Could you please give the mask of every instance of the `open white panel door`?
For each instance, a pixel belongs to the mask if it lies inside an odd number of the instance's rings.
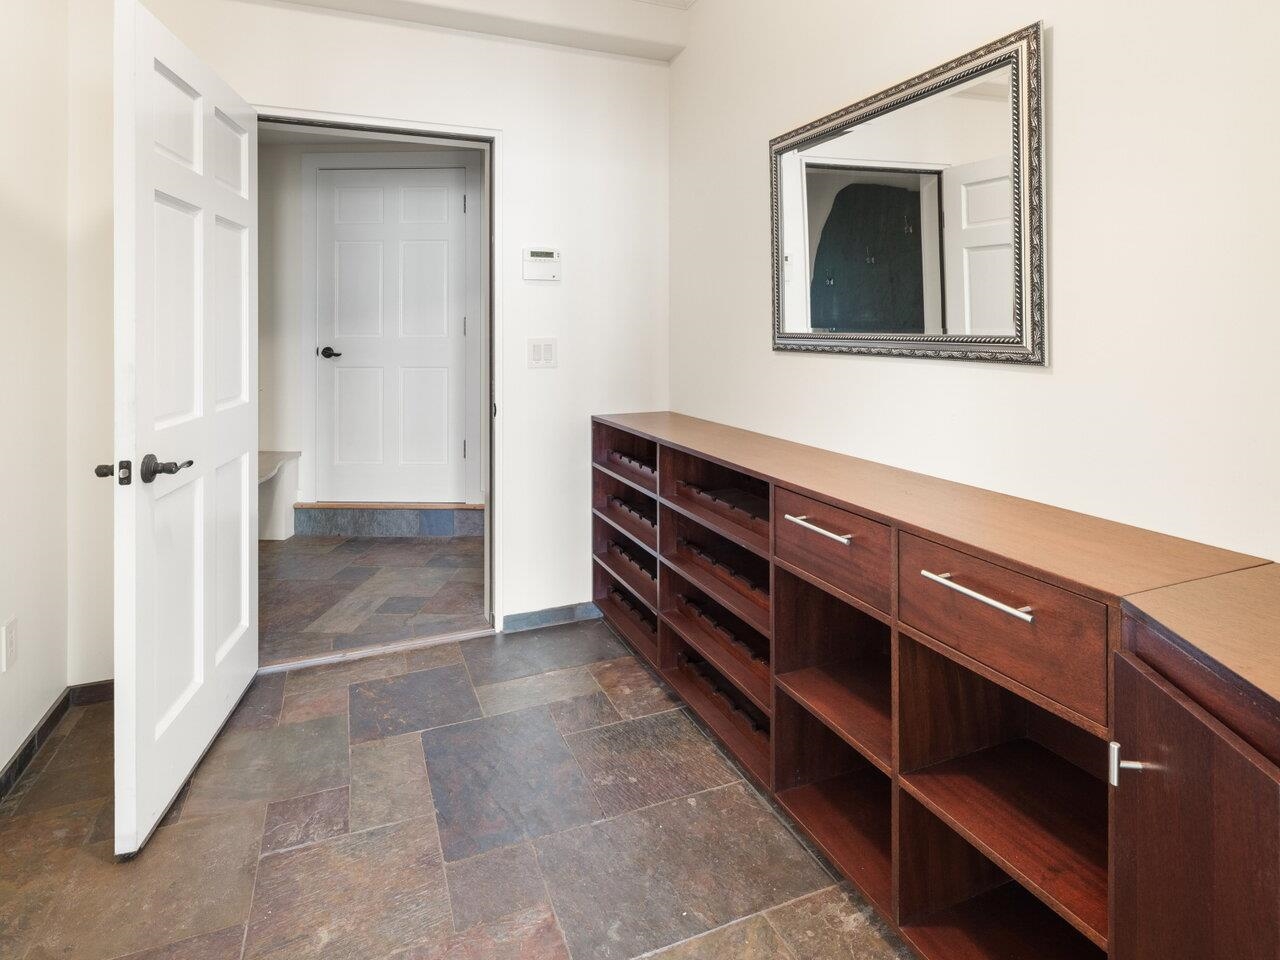
[[[256,113],[135,0],[117,0],[115,35],[115,449],[118,462],[130,461],[132,470],[118,469],[115,490],[115,837],[117,855],[132,854],[141,848],[248,685],[257,668],[257,249]]]
[[[944,255],[947,333],[954,334],[1008,336],[1013,328],[1014,308],[1012,279],[1014,275],[1012,164],[1008,156],[946,167],[943,176]]]

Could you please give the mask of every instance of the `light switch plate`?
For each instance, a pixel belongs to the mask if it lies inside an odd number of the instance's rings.
[[[11,618],[0,629],[0,672],[6,672],[14,665],[17,655],[17,625],[16,618]]]
[[[528,339],[528,367],[535,369],[552,368],[558,366],[557,353],[557,342],[554,338]]]

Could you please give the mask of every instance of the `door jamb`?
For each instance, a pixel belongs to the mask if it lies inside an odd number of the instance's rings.
[[[502,534],[505,528],[502,490],[497,481],[501,469],[502,425],[497,412],[501,409],[503,385],[496,359],[502,355],[503,335],[501,286],[496,280],[501,274],[501,235],[502,133],[501,129],[474,127],[311,110],[255,103],[259,122],[332,128],[336,131],[361,131],[378,134],[400,134],[415,138],[441,137],[453,141],[469,141],[488,148],[487,195],[489,220],[487,349],[483,364],[484,378],[488,385],[489,416],[481,420],[489,426],[481,433],[487,447],[488,472],[485,533],[487,556],[485,586],[486,612],[493,624],[501,624],[505,612],[502,603]]]

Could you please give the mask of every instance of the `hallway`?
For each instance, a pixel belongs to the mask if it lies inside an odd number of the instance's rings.
[[[484,614],[483,537],[350,537],[297,535],[282,541],[259,542],[260,665],[271,666],[414,639],[489,629]]]
[[[0,955],[18,960],[245,960],[323,957],[356,960],[624,960],[639,956],[749,960],[906,957],[856,896],[839,886],[660,685],[599,620],[259,677],[140,857],[118,865],[111,858],[111,703],[73,708],[13,793],[0,804]]]

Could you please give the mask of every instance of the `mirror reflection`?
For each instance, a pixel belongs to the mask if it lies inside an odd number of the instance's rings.
[[[1015,337],[1014,135],[1013,68],[1008,64],[937,91],[817,143],[784,153],[779,158],[783,282],[781,329],[784,334]]]

